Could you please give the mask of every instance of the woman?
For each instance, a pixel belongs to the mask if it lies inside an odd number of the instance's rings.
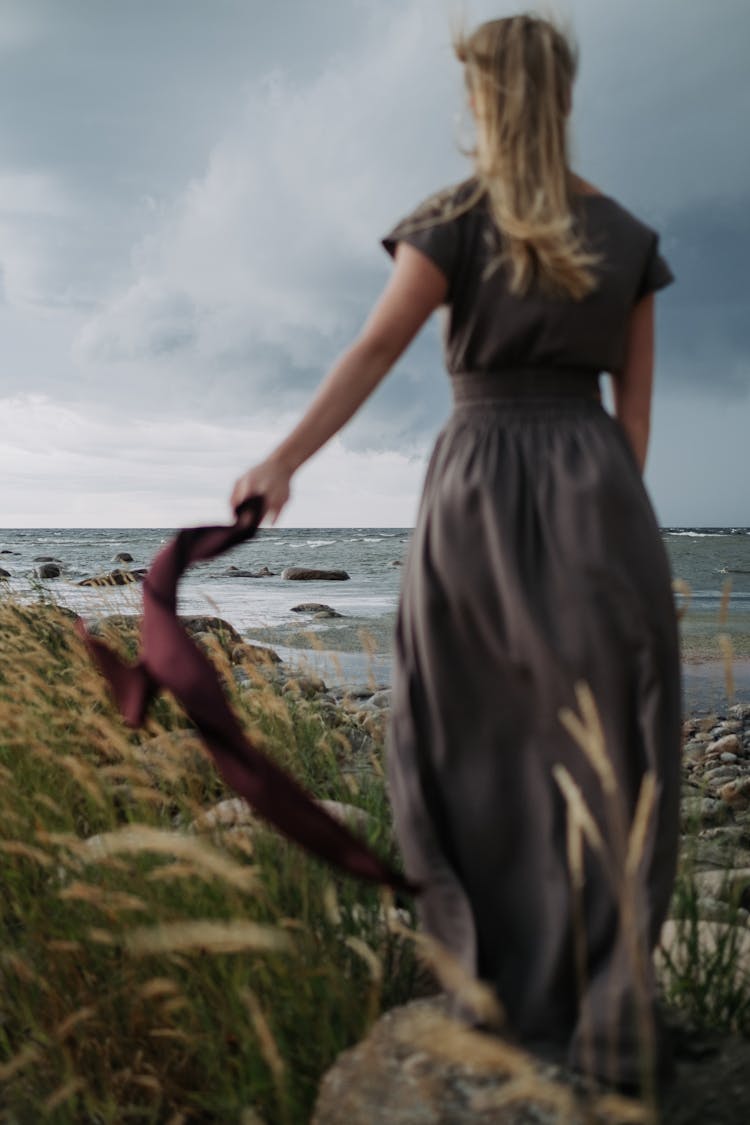
[[[434,448],[404,572],[396,635],[388,756],[391,793],[407,873],[425,887],[419,903],[423,925],[481,979],[493,984],[516,1036],[533,1045],[567,1049],[572,1063],[629,1083],[640,1074],[638,1004],[653,1013],[650,957],[667,909],[675,869],[679,779],[680,709],[677,638],[668,564],[641,478],[648,441],[653,355],[653,292],[672,280],[652,231],[569,169],[565,134],[576,61],[566,38],[548,21],[521,16],[486,23],[457,45],[477,129],[475,173],[470,181],[431,197],[383,241],[396,260],[393,275],[359,337],[332,369],[301,422],[270,457],[238,479],[231,503],[260,494],[274,520],[287,501],[292,474],[354,414],[436,308],[447,305],[446,358],[456,405]],[[612,795],[603,793],[599,775],[560,720],[561,709],[574,707],[581,680],[593,691],[625,823],[632,819],[644,774],[654,775],[657,794],[640,849],[630,922],[648,964],[638,970],[602,856],[586,848],[582,900],[577,900],[569,869],[568,809],[554,768],[564,766],[613,851]],[[599,373],[613,375],[616,421],[599,405]]]

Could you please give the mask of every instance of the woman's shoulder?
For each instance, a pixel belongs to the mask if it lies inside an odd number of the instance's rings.
[[[588,236],[597,244],[610,248],[611,257],[627,275],[634,277],[635,295],[638,298],[669,285],[675,278],[668,264],[660,254],[660,237],[655,229],[613,197],[600,193],[585,193],[576,195],[576,203],[584,208],[585,224]]]
[[[477,205],[485,194],[476,176],[472,176],[457,183],[442,188],[434,192],[421,201],[411,212],[402,219],[399,225],[406,223],[430,225],[446,222],[467,213]]]
[[[588,211],[589,215],[595,214],[601,216],[601,220],[612,226],[621,228],[632,237],[640,237],[649,243],[657,235],[654,228],[624,205],[615,197],[597,191],[576,193],[575,200]]]

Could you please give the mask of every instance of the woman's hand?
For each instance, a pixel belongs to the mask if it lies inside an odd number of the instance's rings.
[[[235,482],[230,501],[234,513],[244,501],[256,496],[262,496],[264,503],[264,518],[269,517],[274,525],[290,496],[290,484],[292,473],[279,461],[270,457],[248,470]]]

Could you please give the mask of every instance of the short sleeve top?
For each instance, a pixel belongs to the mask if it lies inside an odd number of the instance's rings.
[[[446,365],[450,374],[492,372],[518,368],[571,369],[597,373],[605,371],[617,374],[624,366],[629,316],[634,304],[646,295],[669,284],[674,277],[659,251],[658,235],[608,195],[576,194],[572,203],[575,221],[586,245],[600,257],[594,269],[598,286],[582,300],[546,295],[533,286],[523,297],[510,292],[506,267],[491,268],[498,255],[497,233],[485,195],[477,198],[477,181],[472,179],[433,195],[397,224],[383,240],[384,248],[393,255],[399,241],[409,242],[433,261],[448,279],[445,343]]]

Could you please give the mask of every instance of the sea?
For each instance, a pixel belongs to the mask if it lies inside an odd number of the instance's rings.
[[[208,614],[223,617],[247,637],[273,646],[287,659],[301,650],[318,649],[317,666],[331,671],[322,652],[348,653],[347,673],[362,674],[369,668],[380,682],[388,682],[390,646],[404,558],[409,543],[411,528],[356,528],[262,528],[256,537],[221,558],[193,566],[180,584],[179,611],[185,614]],[[140,601],[138,584],[107,588],[78,586],[80,580],[119,569],[145,568],[174,533],[171,529],[0,529],[0,566],[8,575],[0,591],[23,599],[50,598],[89,619],[113,613],[138,613]],[[702,660],[711,659],[710,639],[721,630],[744,636],[750,633],[750,527],[672,527],[661,530],[675,578],[681,580],[677,603],[687,609],[682,632],[696,643]],[[280,576],[290,566],[343,570],[351,576],[345,581],[287,581]],[[324,604],[342,616],[321,619],[308,612],[295,612],[294,606],[307,603]],[[61,565],[60,578],[38,578],[39,567],[48,559]],[[249,577],[242,574],[266,568],[271,576]],[[122,551],[133,557],[127,565],[114,560]]]

